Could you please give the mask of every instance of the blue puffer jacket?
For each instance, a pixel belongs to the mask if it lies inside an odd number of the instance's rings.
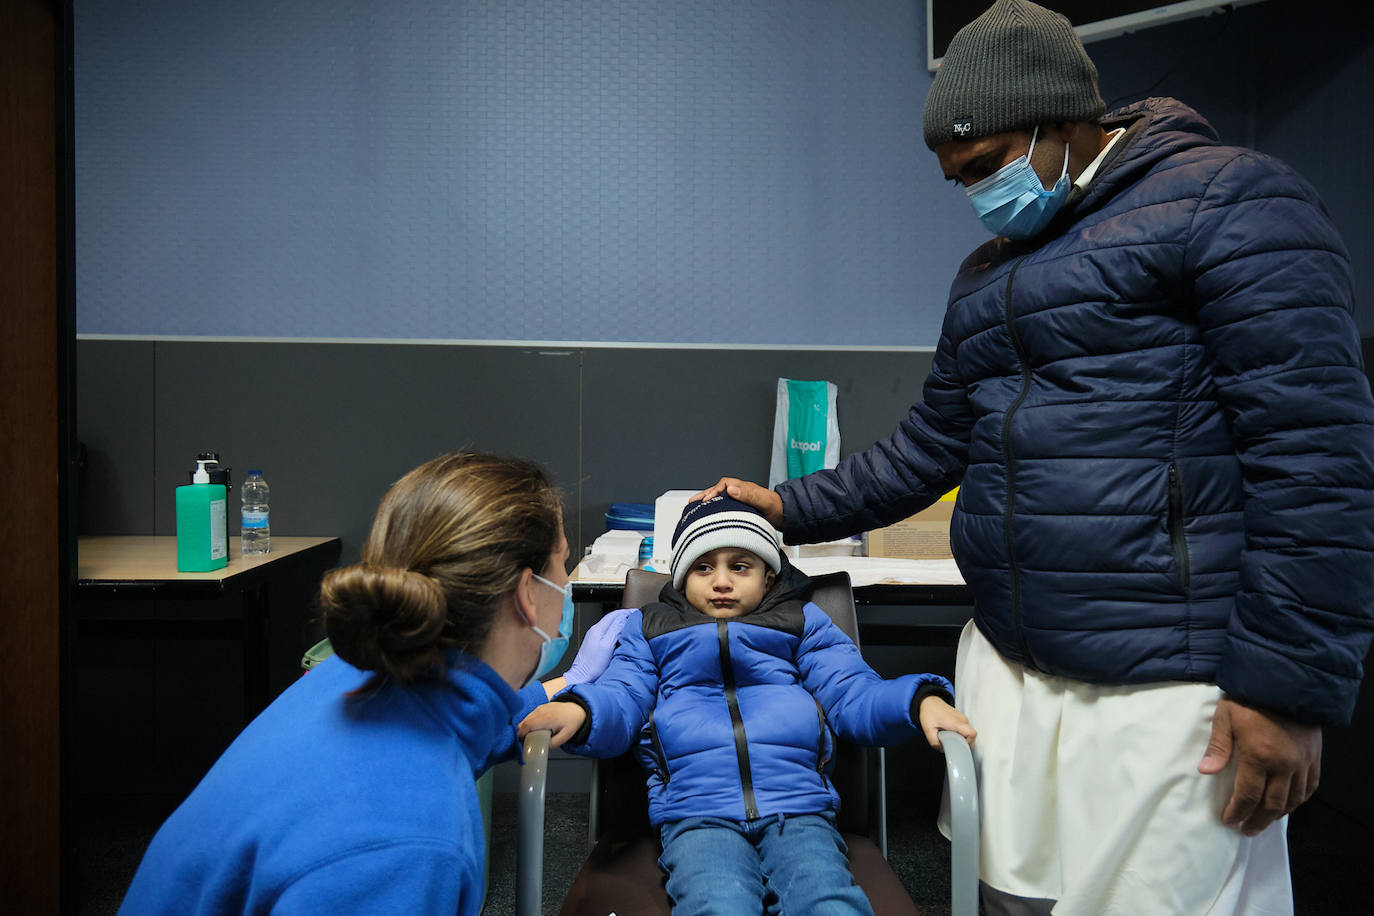
[[[837,468],[779,485],[789,543],[828,539],[898,521],[961,483],[951,534],[954,553],[975,597],[977,626],[1005,657],[1041,671],[1093,683],[1213,681],[1235,698],[1318,724],[1349,721],[1374,623],[1374,410],[1352,313],[1352,283],[1347,254],[1313,188],[1282,163],[1252,151],[1220,145],[1210,126],[1189,107],[1170,99],[1150,99],[1107,116],[1104,127],[1128,127],[1092,181],[1043,234],[1027,243],[996,239],[971,254],[956,277],[924,397],[890,438],[843,460]]]
[[[679,593],[666,586],[659,602],[627,617],[611,664],[594,683],[577,685],[555,698],[579,702],[589,713],[586,726],[564,749],[596,757],[616,756],[635,746],[648,774],[649,816],[652,825],[694,816],[716,816],[741,821],[777,814],[819,813],[838,810],[839,800],[830,779],[833,736],[868,746],[897,744],[920,733],[909,712],[920,691],[953,695],[949,682],[935,674],[909,675],[885,681],[864,662],[857,647],[817,605],[800,599],[810,581],[788,567],[756,611],[738,619],[714,619],[691,607]]]

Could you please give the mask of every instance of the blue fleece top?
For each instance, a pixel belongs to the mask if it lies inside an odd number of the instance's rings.
[[[441,681],[408,687],[388,685],[366,696],[347,696],[372,676],[333,656],[314,668],[270,705],[239,736],[153,838],[120,910],[120,914],[331,913],[478,914],[482,906],[484,848],[482,818],[473,780],[491,765],[516,751],[514,723],[545,697],[537,681],[517,694],[485,663],[455,652]]]

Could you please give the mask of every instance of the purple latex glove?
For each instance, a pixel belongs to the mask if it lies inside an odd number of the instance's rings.
[[[626,619],[633,609],[620,609],[607,614],[587,631],[582,641],[574,661],[565,674],[564,679],[568,686],[593,681],[603,673],[610,661],[620,633]]]

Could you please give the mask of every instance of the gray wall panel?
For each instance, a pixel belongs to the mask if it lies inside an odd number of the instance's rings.
[[[578,356],[574,351],[544,352],[526,349],[376,345],[204,343],[158,343],[157,354],[157,463],[154,487],[156,533],[175,533],[174,488],[184,483],[198,451],[214,448],[232,468],[234,490],[250,468],[261,468],[272,490],[272,531],[282,535],[341,535],[344,541],[343,562],[356,559],[380,496],[406,471],[436,455],[462,447],[523,455],[545,464],[570,492],[569,506],[575,506]],[[230,497],[231,534],[237,534],[237,493]]]
[[[604,529],[604,513],[614,501],[650,502],[666,489],[703,487],[728,474],[767,484],[778,378],[825,379],[838,385],[837,404],[843,455],[860,449],[889,434],[919,395],[931,362],[932,353],[713,350],[588,350],[585,356],[583,407],[583,527],[592,537]]]
[[[572,351],[433,346],[85,341],[77,344],[78,436],[88,449],[80,507],[81,534],[174,534],[174,488],[186,482],[197,452],[214,448],[232,468],[235,491],[250,466],[262,468],[273,490],[273,532],[284,535],[338,534],[344,538],[344,561],[355,559],[380,496],[403,472],[440,453],[462,447],[524,455],[546,465],[568,493],[569,517],[576,518],[579,353]],[[238,534],[236,492],[230,498],[231,534]]]
[[[568,494],[568,532],[575,556],[604,529],[604,514],[612,501],[650,501],[667,488],[704,486],[726,473],[767,482],[777,378],[824,378],[837,384],[842,450],[846,455],[888,435],[919,395],[932,356],[927,353],[634,349],[565,350],[369,344],[159,342],[155,344],[86,340],[79,344],[79,430],[91,453],[90,488],[82,507],[83,533],[175,533],[174,488],[186,482],[197,452],[214,448],[231,467],[235,491],[250,467],[261,467],[273,490],[273,531],[284,535],[337,534],[344,538],[344,562],[356,557],[380,495],[405,471],[443,451],[464,447],[526,455],[548,466]],[[231,536],[237,534],[237,492],[230,495]]]
[[[78,344],[76,367],[78,437],[86,449],[85,465],[79,479],[78,525],[81,534],[154,534],[155,419],[153,394],[155,378],[154,343],[145,341],[88,341]]]

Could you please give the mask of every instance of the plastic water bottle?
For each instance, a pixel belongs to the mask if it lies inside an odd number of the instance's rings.
[[[269,499],[269,488],[260,470],[254,469],[249,471],[241,490],[241,551],[243,556],[266,555],[270,550]]]

